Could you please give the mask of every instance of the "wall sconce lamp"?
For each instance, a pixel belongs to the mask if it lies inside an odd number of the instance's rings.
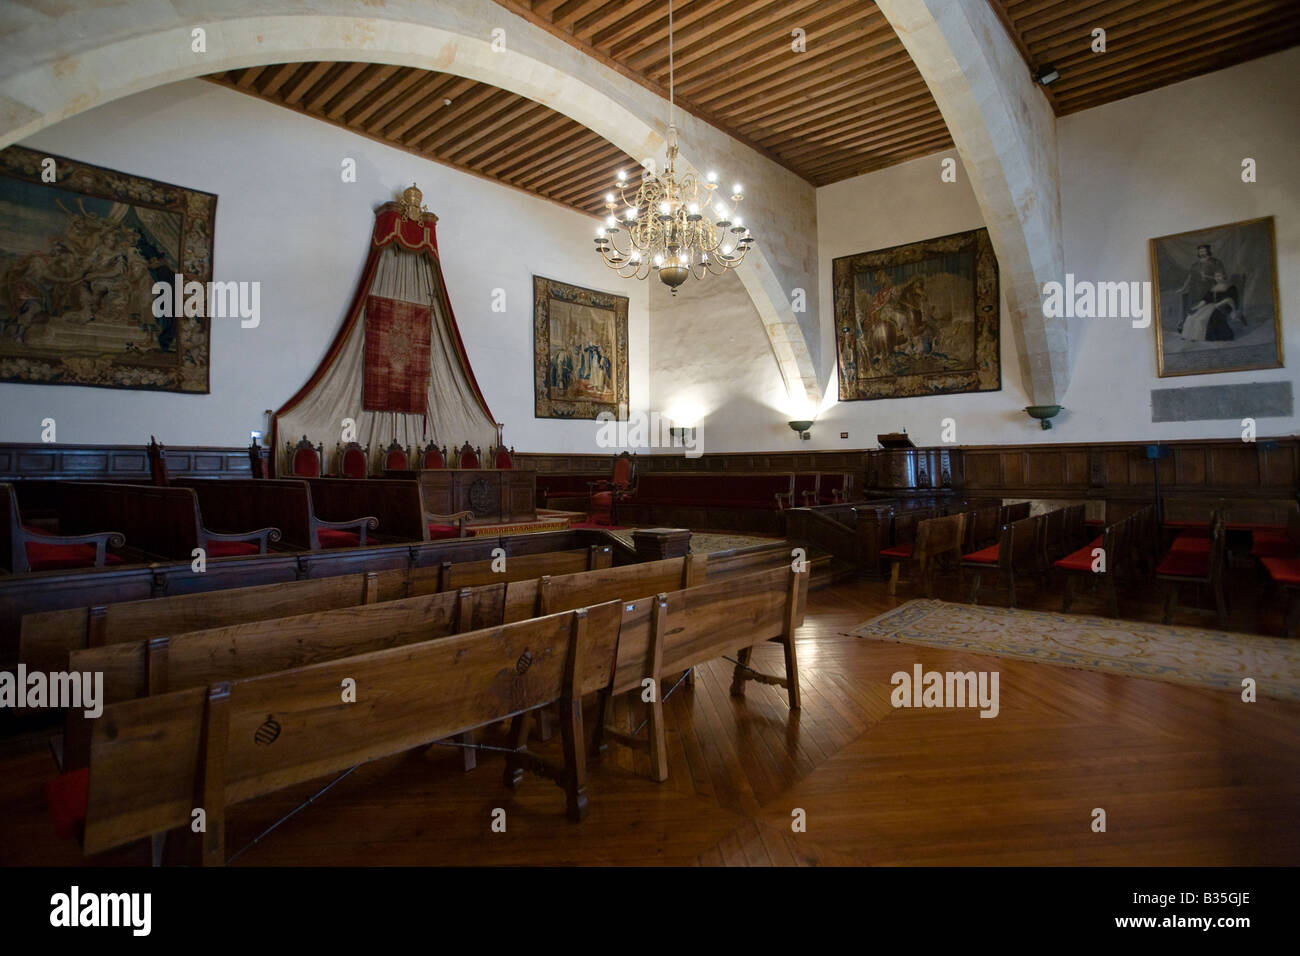
[[[670,437],[675,440],[684,442],[688,440],[694,441],[696,434],[696,430],[697,426],[673,426],[668,429]]]
[[[802,440],[810,440],[810,429],[813,425],[813,421],[807,420],[801,420],[799,421],[792,421],[788,422],[789,427],[797,433]]]

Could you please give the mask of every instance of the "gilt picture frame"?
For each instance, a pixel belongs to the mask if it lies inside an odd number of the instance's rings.
[[[1274,218],[1269,216],[1149,239],[1158,376],[1165,377],[1283,368],[1282,323],[1278,285]]]

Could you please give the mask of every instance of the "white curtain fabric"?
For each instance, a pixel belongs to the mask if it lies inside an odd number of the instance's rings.
[[[442,306],[441,273],[434,259],[424,252],[410,253],[394,242],[382,250],[368,294],[429,306],[432,318],[430,371],[426,416],[362,410],[365,330],[365,307],[334,363],[315,386],[295,407],[277,418],[277,475],[291,474],[291,455],[285,443],[296,446],[304,435],[314,444],[325,444],[325,471],[339,471],[338,446],[342,442],[343,420],[350,417],[356,424],[356,441],[369,450],[370,473],[382,473],[385,450],[394,438],[405,448],[409,446],[417,462],[418,452],[431,440],[451,451],[467,441],[483,450],[485,458],[498,437],[495,424],[480,405],[459,358],[449,320]]]

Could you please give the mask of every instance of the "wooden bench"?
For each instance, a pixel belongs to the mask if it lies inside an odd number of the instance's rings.
[[[368,516],[336,521],[323,520],[314,513],[310,487],[304,479],[182,479],[171,481],[172,486],[191,488],[196,492],[205,521],[215,530],[231,532],[246,528],[273,526],[281,530],[281,544],[304,550],[367,546],[367,531],[378,527],[378,517]]]
[[[581,698],[586,693],[602,691],[602,699],[638,687],[646,675],[662,686],[662,675],[771,638],[786,644],[786,679],[751,674],[744,649],[733,682],[733,693],[742,693],[747,678],[787,685],[793,708],[799,705],[792,633],[802,616],[808,576],[783,568],[632,601],[622,600],[410,644],[109,704],[94,725],[89,754],[84,845],[87,855],[190,824],[194,807],[204,809],[203,862],[216,865],[225,861],[225,809],[229,805],[382,757],[514,717],[505,780],[515,786],[527,767],[557,780],[565,788],[568,817],[581,820],[586,810]],[[560,711],[564,765],[558,768],[539,761],[527,749],[531,712],[553,704]],[[158,680],[203,679],[203,654],[190,642],[191,677],[184,678],[171,649],[152,652]],[[666,776],[661,700],[652,706],[651,734],[643,743],[656,756],[656,780]],[[341,612],[374,619],[365,629],[380,639],[398,602]],[[283,620],[262,636],[286,647]],[[340,688],[354,680],[356,703],[344,702]],[[269,653],[248,639],[249,657]],[[430,606],[445,608],[446,595],[433,595]],[[675,560],[681,574],[698,562]],[[471,595],[464,589],[455,598],[464,603]],[[456,614],[464,621],[468,613],[462,603]]]
[[[783,567],[624,603],[613,676],[601,695],[591,753],[598,760],[606,738],[620,745],[649,752],[652,780],[666,781],[668,772],[664,716],[665,676],[683,672],[730,652],[735,652],[731,696],[743,696],[747,680],[785,687],[791,711],[801,708],[794,630],[803,622],[809,574]],[[645,737],[606,725],[606,716],[613,696],[643,691],[646,678],[653,682]],[[750,667],[752,648],[769,640],[781,644],[784,654],[784,677],[763,674]]]
[[[466,524],[473,512],[463,511],[452,514],[437,514],[426,511],[422,482],[405,479],[384,479],[372,478],[362,481],[340,478],[308,478],[317,512],[331,521],[345,521],[349,515],[364,514],[377,516],[379,524],[377,538],[396,541],[428,541],[435,537],[465,537],[470,533]]]
[[[587,811],[581,696],[608,684],[621,607],[612,603],[415,644],[110,705],[94,726],[86,794],[84,850],[89,855],[190,825],[196,807],[204,811],[206,828],[201,837],[202,862],[211,866],[225,863],[226,811],[231,805],[519,715],[551,703],[563,711],[563,765],[557,768],[527,753],[526,720],[516,722],[523,738],[507,769],[512,783],[525,766],[557,781],[565,790],[568,817],[580,821]],[[356,702],[344,702],[341,687],[354,680]]]
[[[192,488],[100,483],[64,482],[59,489],[59,516],[61,529],[74,535],[88,534],[105,526],[120,528],[134,551],[167,559],[191,560],[195,549],[203,548],[208,559],[240,555],[267,553],[268,545],[281,537],[278,528],[268,527],[236,533],[218,533],[205,526],[196,493]]]
[[[49,672],[66,670],[71,651],[225,626],[396,600],[467,586],[471,582],[501,583],[533,579],[552,574],[570,574],[580,570],[606,568],[612,563],[609,546],[592,546],[581,549],[508,557],[503,571],[493,571],[494,559],[373,572],[214,591],[28,614],[22,617],[18,658],[33,669]]]
[[[97,532],[74,535],[54,535],[23,524],[14,487],[8,483],[0,483],[0,508],[4,513],[0,525],[0,561],[4,570],[14,574],[40,571],[90,567],[103,567],[109,564],[122,564],[122,558],[107,551],[107,547],[121,548],[125,543],[125,536],[118,532]]]

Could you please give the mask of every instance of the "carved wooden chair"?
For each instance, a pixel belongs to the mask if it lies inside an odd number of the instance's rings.
[[[147,449],[152,484],[159,486],[166,486],[168,482],[165,447],[156,441],[155,437],[151,435],[151,439]]]
[[[473,511],[467,510],[449,514],[439,514],[425,511],[425,518],[431,540],[472,537],[474,533],[467,526],[468,520],[474,516]]]
[[[966,513],[961,512],[948,516],[930,518],[916,522],[916,533],[911,553],[908,558],[895,558],[888,592],[895,595],[902,564],[907,560],[915,563],[918,580],[922,583],[926,597],[933,597],[933,579],[935,569],[946,560],[960,561],[962,543],[965,537]]]
[[[318,478],[322,476],[323,454],[323,443],[314,445],[304,435],[296,446],[286,440],[286,446],[290,459],[290,476],[302,478]]]
[[[125,543],[124,535],[117,532],[104,532],[80,535],[53,535],[23,525],[15,491],[10,483],[0,483],[0,498],[8,498],[0,506],[4,513],[0,526],[0,534],[5,540],[0,540],[0,562],[4,562],[4,569],[12,573],[94,567],[122,564],[123,558],[107,551],[108,547],[121,548]]]
[[[1207,551],[1171,550],[1156,568],[1155,577],[1166,584],[1164,623],[1171,624],[1176,611],[1180,609],[1179,590],[1184,585],[1204,586],[1214,595],[1215,608],[1211,610],[1182,605],[1183,609],[1203,613],[1213,614],[1220,625],[1226,623],[1227,615],[1224,581],[1226,546],[1226,525],[1222,510],[1214,514],[1210,535],[1210,545]]]
[[[1111,617],[1119,618],[1117,580],[1121,556],[1127,553],[1127,535],[1128,525],[1121,521],[1106,527],[1102,534],[1070,554],[1054,562],[1053,566],[1066,574],[1062,606],[1062,612],[1069,612],[1074,602],[1074,589],[1081,576],[1088,575],[1086,579],[1095,582],[1100,579],[1106,590]],[[1096,564],[1098,571],[1092,570]]]
[[[383,466],[385,471],[409,471],[409,454],[395,438],[386,449]]]
[[[474,449],[467,440],[462,447],[458,450],[457,457],[457,467],[461,469],[477,469],[481,468],[481,449]]]
[[[513,448],[507,450],[505,446],[501,446],[496,450],[494,468],[512,470],[514,466],[513,459]]]
[[[430,441],[421,453],[421,468],[441,470],[447,468],[448,454],[445,446],[440,450],[434,442]]]
[[[617,502],[629,494],[634,478],[634,462],[632,456],[625,451],[614,458],[611,479],[588,483],[589,488],[588,505],[588,521],[598,524],[615,524],[615,507]]]
[[[368,477],[368,451],[356,442],[350,442],[345,446],[339,443],[339,473],[341,477],[353,479],[364,479]]]
[[[1010,608],[1017,607],[1017,580],[1039,573],[1042,550],[1042,537],[1045,524],[1041,515],[1003,525],[997,543],[962,556],[960,567],[972,572],[972,582],[969,594],[969,601],[976,604],[983,575],[990,571],[996,572],[999,584],[1007,588]]]

